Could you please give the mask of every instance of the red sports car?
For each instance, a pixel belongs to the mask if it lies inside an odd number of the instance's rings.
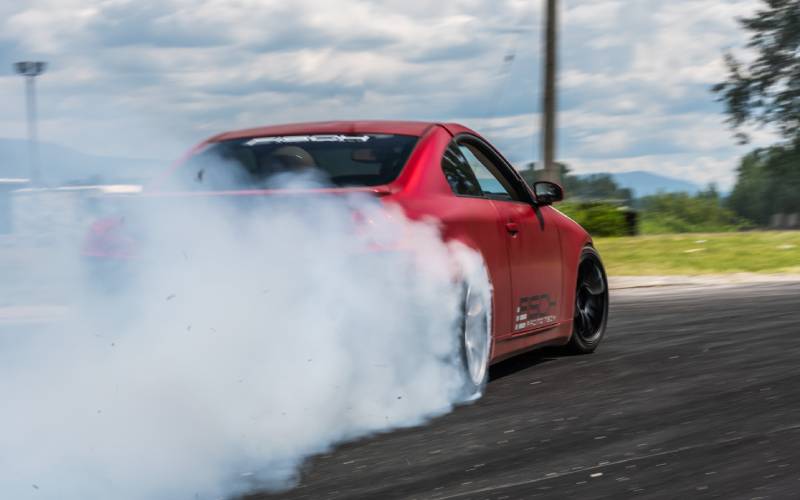
[[[473,391],[479,391],[486,380],[490,364],[542,345],[561,345],[575,353],[593,353],[605,334],[608,311],[608,291],[606,275],[599,255],[586,231],[551,205],[563,199],[562,187],[550,182],[536,182],[531,188],[505,158],[479,134],[461,125],[446,123],[358,121],[293,124],[222,133],[201,143],[164,175],[161,183],[178,178],[203,183],[203,189],[245,194],[270,194],[270,179],[287,172],[312,171],[330,187],[318,191],[333,192],[366,192],[386,203],[400,207],[411,220],[434,219],[440,223],[444,240],[460,242],[481,254],[491,285],[491,294],[473,293],[470,283],[465,283],[461,346],[464,373]],[[111,247],[115,253],[125,246],[109,240],[109,224],[96,224],[85,249],[88,255],[107,256]],[[238,175],[231,175],[231,165],[237,167]]]

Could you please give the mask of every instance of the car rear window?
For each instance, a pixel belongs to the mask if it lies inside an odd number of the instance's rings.
[[[332,135],[319,135],[253,137],[213,143],[193,156],[179,169],[181,180],[190,183],[195,189],[210,190],[260,189],[280,187],[298,179],[325,185],[344,187],[353,186],[375,186],[390,183],[398,177],[419,139],[413,136],[380,134]]]

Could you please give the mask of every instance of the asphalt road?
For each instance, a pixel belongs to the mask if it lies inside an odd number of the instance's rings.
[[[333,453],[312,459],[304,466],[300,487],[279,495],[253,494],[248,500],[272,498],[320,499],[347,498],[515,499],[520,498],[800,498],[800,284],[727,288],[659,289],[625,292],[614,296],[608,335],[600,350],[592,356],[560,357],[550,352],[529,354],[494,367],[487,395],[476,403],[462,408],[425,426],[391,433],[338,447]]]

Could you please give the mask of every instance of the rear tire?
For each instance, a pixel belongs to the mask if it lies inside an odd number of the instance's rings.
[[[582,251],[578,268],[572,335],[566,348],[569,353],[576,354],[588,354],[595,351],[604,337],[606,330],[608,317],[609,295],[607,276],[599,254],[593,247],[585,247]]]
[[[475,400],[483,394],[488,378],[490,356],[492,347],[491,318],[491,293],[469,284],[464,286],[464,294],[459,334],[460,360],[464,383],[464,401],[470,401]]]

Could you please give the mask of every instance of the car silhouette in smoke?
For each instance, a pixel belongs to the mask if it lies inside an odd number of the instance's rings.
[[[245,195],[271,193],[281,175],[304,176],[323,193],[364,193],[387,205],[399,207],[411,220],[436,220],[445,241],[462,243],[480,255],[490,282],[490,293],[476,293],[478,283],[463,282],[463,307],[459,336],[462,369],[472,392],[480,392],[487,379],[490,364],[541,346],[562,346],[574,353],[593,353],[605,335],[608,311],[608,288],[605,270],[588,232],[552,206],[564,198],[560,185],[541,181],[529,186],[510,163],[483,137],[462,125],[447,123],[355,121],[281,125],[224,133],[204,141],[167,172],[159,182],[166,184],[179,180],[200,190]],[[85,255],[99,259],[126,253],[127,243],[110,221],[95,223],[85,245]]]

